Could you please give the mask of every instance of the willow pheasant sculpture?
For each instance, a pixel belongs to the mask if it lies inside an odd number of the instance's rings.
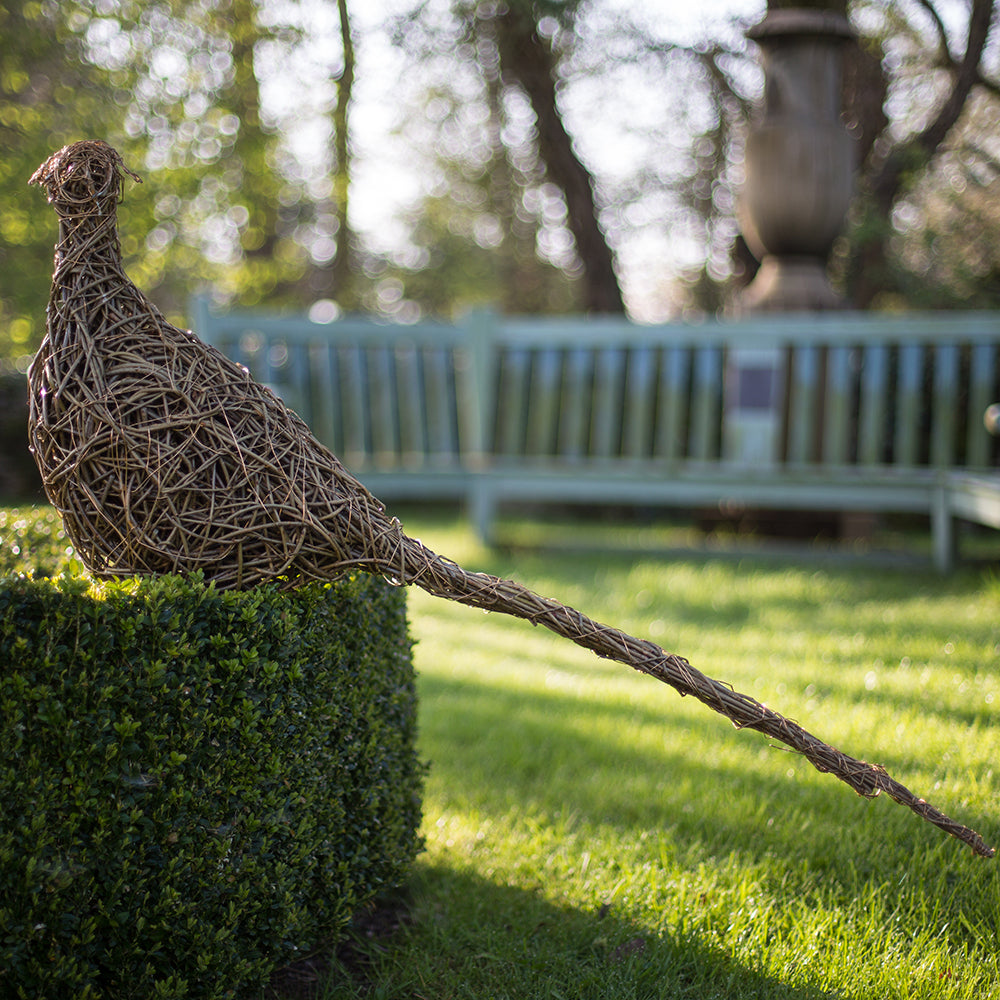
[[[976,833],[954,822],[891,778],[882,767],[846,756],[756,700],[702,674],[681,657],[595,621],[555,600],[545,599],[514,582],[465,570],[406,535],[400,524],[280,400],[239,366],[193,335],[170,324],[124,273],[117,227],[117,210],[129,172],[118,153],[103,141],[79,141],[56,152],[31,178],[44,187],[60,221],[45,339],[29,371],[31,417],[30,442],[50,501],[59,511],[80,557],[96,576],[201,572],[220,587],[239,588],[278,578],[291,588],[306,580],[329,580],[346,571],[363,570],[402,585],[416,584],[433,595],[537,623],[601,656],[627,665],[701,701],[742,728],[755,729],[801,753],[820,771],[833,773],[866,798],[884,792],[987,857],[994,853]]]

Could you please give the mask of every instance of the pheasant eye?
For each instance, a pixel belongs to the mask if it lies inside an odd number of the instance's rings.
[[[94,195],[98,195],[107,189],[110,178],[108,169],[105,165],[95,161],[76,164],[71,164],[67,170],[65,180],[81,193],[86,192]]]

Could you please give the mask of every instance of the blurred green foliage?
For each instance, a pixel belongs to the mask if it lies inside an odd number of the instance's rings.
[[[304,214],[315,210],[296,183],[276,169],[278,129],[262,119],[259,81],[254,71],[253,49],[271,36],[250,0],[236,0],[224,8],[200,0],[164,5],[14,2],[0,8],[0,133],[5,155],[0,162],[0,196],[5,206],[0,223],[0,357],[16,359],[34,351],[42,337],[57,226],[39,191],[26,188],[30,175],[55,149],[82,138],[102,138],[116,146],[145,183],[128,183],[121,212],[122,249],[129,275],[175,320],[183,321],[190,293],[206,283],[251,304],[290,292],[305,270],[306,252],[293,236]]]
[[[345,289],[330,289],[330,262],[338,241],[335,150],[358,147],[353,136],[330,138],[342,56],[338,34],[322,24],[338,17],[332,0],[299,10],[243,0],[142,4],[129,0],[12,0],[0,7],[0,201],[0,356],[22,369],[42,338],[57,220],[26,181],[43,160],[66,142],[87,137],[108,139],[145,182],[128,186],[120,214],[127,272],[172,320],[184,323],[191,294],[205,289],[245,307],[308,308],[318,297],[333,295],[343,311],[362,309],[393,321],[448,314],[488,301],[505,311],[538,313],[580,310],[584,283],[563,193],[551,180],[539,148],[539,125],[522,89],[500,70],[494,6],[471,0],[432,5],[413,3],[359,30],[358,89],[384,87],[385,137],[409,145],[409,170],[419,178],[407,205],[396,195],[397,214],[385,233],[357,230],[353,277]],[[733,251],[740,140],[761,81],[739,23],[716,24],[702,41],[680,40],[674,26],[598,3],[520,0],[549,49],[561,115],[593,176],[601,227],[616,252],[627,297],[712,312],[722,307],[751,264]],[[987,48],[968,106],[940,149],[914,164],[891,211],[870,219],[860,204],[834,254],[834,277],[842,286],[866,240],[884,248],[871,300],[877,308],[994,307],[1000,292],[995,199],[989,197],[1000,168],[997,146],[995,52]],[[966,14],[939,16],[945,5],[826,0],[815,5],[850,12],[879,78],[858,88],[872,106],[854,125],[864,134],[863,177],[890,150],[906,142],[946,99],[966,42]],[[601,147],[605,136],[619,136],[622,150],[615,160]],[[390,51],[401,72],[397,82],[380,62]],[[382,154],[365,129],[369,164]],[[295,64],[309,62],[302,76],[289,84]]]
[[[39,208],[40,197],[28,195],[27,182],[36,167],[55,149],[71,139],[101,127],[116,99],[99,72],[82,57],[81,39],[71,26],[86,16],[78,3],[32,3],[15,0],[0,6],[0,139],[3,151],[0,163],[0,306],[0,357],[16,356],[33,350],[40,338],[52,261],[55,226],[52,214]]]
[[[19,574],[35,578],[46,578],[64,575],[85,576],[84,569],[64,531],[61,517],[50,505],[36,506],[0,507],[0,576]]]

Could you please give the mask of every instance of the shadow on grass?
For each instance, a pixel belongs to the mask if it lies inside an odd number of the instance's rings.
[[[547,997],[581,1000],[720,1000],[737,996],[765,1000],[815,1000],[835,996],[816,985],[780,981],[751,967],[682,926],[658,934],[618,913],[613,906],[599,905],[589,912],[545,899],[541,891],[499,885],[472,873],[418,863],[409,896],[408,917],[393,936],[373,938],[362,930],[352,938],[331,971],[323,1000],[350,1000],[357,997],[411,998],[505,1000],[535,1000]]]
[[[958,925],[998,915],[997,883],[991,863],[973,858],[965,847],[886,797],[867,803],[831,776],[817,774],[804,759],[777,749],[758,733],[734,731],[721,719],[693,725],[679,716],[631,705],[587,703],[584,715],[579,700],[560,692],[534,692],[529,696],[480,683],[423,676],[420,681],[423,704],[436,703],[432,724],[424,722],[424,755],[429,755],[435,788],[447,798],[443,808],[474,809],[486,815],[536,814],[545,822],[611,828],[628,842],[652,833],[702,857],[740,856],[745,862],[782,868],[787,891],[805,895],[819,890],[824,900],[852,900],[869,880],[883,885],[886,903],[904,911],[925,909],[929,898],[949,910]],[[996,817],[964,811],[952,818],[978,829],[989,840],[997,838]],[[656,727],[664,740],[650,744],[647,730]],[[960,872],[968,879],[963,891],[953,881]],[[913,789],[934,802],[930,788]],[[905,784],[906,775],[901,766],[894,775]],[[893,760],[879,759],[892,770]]]
[[[748,533],[698,529],[687,518],[674,521],[657,516],[636,519],[614,515],[602,518],[574,518],[570,511],[550,520],[536,511],[521,519],[515,516],[500,519],[493,532],[493,548],[504,553],[563,555],[577,553],[640,557],[652,554],[661,559],[710,559],[731,562],[747,559],[767,565],[808,566],[838,569],[891,570],[937,576],[932,559],[933,540],[927,530],[879,529],[871,539],[833,539],[814,536],[786,537],[764,531]],[[959,570],[996,569],[1000,563],[1000,534],[990,528],[962,523],[960,533]]]
[[[488,551],[476,568],[494,574],[527,580],[550,575],[554,569],[572,585],[581,582],[576,570],[599,566],[625,573],[638,562],[655,562],[666,572],[679,568],[698,573],[717,565],[728,577],[735,573],[751,577],[783,575],[806,578],[820,574],[824,588],[852,602],[910,599],[923,587],[933,588],[934,596],[969,596],[981,594],[984,579],[994,579],[998,568],[996,563],[970,562],[948,576],[903,564],[883,563],[862,555],[842,563],[824,559],[821,553],[745,552],[729,555],[708,550],[641,548],[592,548],[583,545],[572,547],[495,548]],[[815,607],[815,603],[799,593],[779,595],[769,593],[766,600],[793,611]],[[748,591],[745,603],[737,600],[732,607],[732,619],[735,624],[758,604],[756,596]],[[695,622],[715,614],[710,602],[693,602],[691,608]]]

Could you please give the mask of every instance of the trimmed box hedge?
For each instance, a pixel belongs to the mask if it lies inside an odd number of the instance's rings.
[[[415,689],[403,591],[365,575],[285,593],[270,584],[242,592],[220,592],[198,578],[169,577],[95,585],[81,578],[31,579],[23,575],[0,578],[0,996],[88,999],[233,997],[259,988],[271,972],[339,933],[360,905],[403,880],[418,849],[422,769],[415,751]],[[38,524],[27,514],[18,520],[22,541]],[[7,533],[7,570],[14,561]]]

